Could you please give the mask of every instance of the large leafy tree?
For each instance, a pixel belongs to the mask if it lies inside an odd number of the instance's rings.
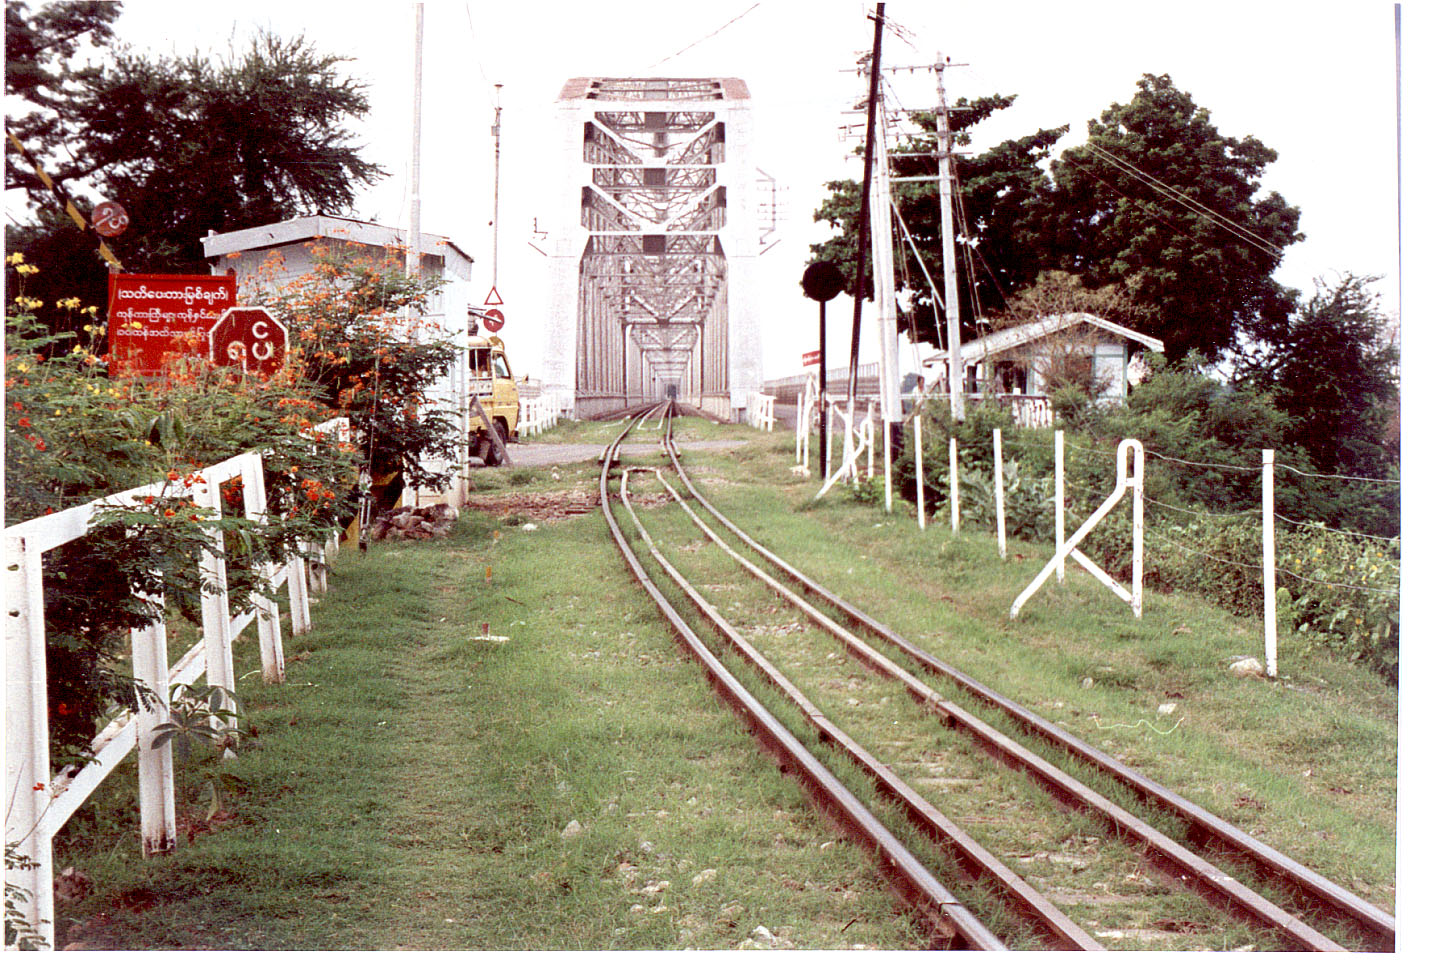
[[[384,171],[362,158],[347,124],[369,112],[364,86],[342,72],[348,58],[320,53],[307,41],[260,33],[243,49],[217,60],[198,53],[182,57],[151,57],[123,47],[97,68],[69,67],[76,40],[53,40],[88,23],[93,37],[103,37],[116,4],[52,4],[32,15],[20,4],[7,5],[7,93],[13,93],[30,108],[8,124],[76,199],[102,197],[123,203],[132,221],[126,232],[110,244],[131,272],[206,272],[200,239],[211,230],[229,231],[310,213],[346,213],[360,188],[379,179]],[[30,223],[7,227],[7,244],[43,270],[30,281],[30,293],[47,304],[72,295],[94,305],[105,302],[105,271],[92,236],[80,231],[61,213],[28,166],[9,163],[5,186],[29,189],[36,216]],[[88,19],[62,16],[70,8],[95,8]]]
[[[1051,265],[1080,276],[1088,286],[1122,283],[1131,297],[1154,310],[1143,330],[1165,340],[1167,352],[1181,357],[1193,348],[1212,360],[1234,345],[1241,334],[1264,339],[1285,324],[1297,294],[1271,278],[1287,246],[1303,238],[1298,229],[1299,211],[1274,192],[1260,196],[1260,177],[1277,154],[1252,136],[1241,139],[1220,135],[1208,112],[1165,76],[1146,74],[1129,104],[1113,104],[1090,124],[1087,144],[1065,151],[1053,166],[1054,189],[1049,197]]]
[[[1320,471],[1383,478],[1390,467],[1398,463],[1399,449],[1388,427],[1398,415],[1398,349],[1391,329],[1370,286],[1377,278],[1345,274],[1333,282],[1317,278],[1315,292],[1271,332],[1269,343],[1255,345],[1237,360],[1237,380],[1271,390],[1277,407],[1290,418],[1286,439],[1304,448]]]
[[[1006,296],[1033,281],[1044,265],[1035,254],[1044,222],[1036,200],[1042,199],[1045,176],[1040,164],[1067,128],[1060,126],[1001,143],[982,152],[951,159],[956,183],[954,221],[958,248],[967,234],[971,242],[975,298],[968,297],[963,251],[957,248],[961,318],[969,336],[974,337],[976,319],[973,304],[978,302],[982,317],[1003,309]],[[903,221],[925,266],[923,270],[898,227],[895,231],[897,272],[904,272],[914,297],[902,321],[920,340],[939,345],[938,323],[944,323],[944,303],[937,304],[924,274],[926,270],[943,294],[939,191],[934,181],[895,183],[891,189]],[[851,179],[827,184],[832,193],[815,213],[815,218],[839,229],[839,236],[812,246],[812,261],[833,262],[851,277],[857,244],[860,185]],[[922,132],[909,136],[890,154],[893,177],[934,176],[937,171],[936,111],[911,113],[910,119]],[[993,95],[973,101],[961,97],[949,111],[953,150],[973,144],[972,128],[1013,103],[1016,97]],[[874,294],[867,260],[866,291]]]

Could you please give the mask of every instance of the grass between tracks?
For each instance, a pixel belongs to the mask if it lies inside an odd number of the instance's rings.
[[[258,733],[230,766],[241,782],[221,823],[199,826],[171,857],[140,859],[128,771],[113,776],[57,842],[57,869],[72,865],[89,879],[89,891],[60,905],[59,940],[103,948],[380,949],[631,949],[740,946],[763,924],[783,947],[923,946],[856,848],[837,839],[719,702],[631,582],[598,513],[552,523],[522,495],[594,491],[594,463],[478,474],[476,486],[492,512],[468,511],[452,538],[343,556],[308,636],[286,640],[290,676],[282,687],[244,680],[245,723]],[[817,485],[790,475],[792,441],[776,433],[733,451],[686,455],[707,497],[791,561],[942,657],[1388,910],[1394,905],[1396,694],[1382,680],[1318,652],[1293,654],[1281,638],[1281,683],[1235,679],[1225,669],[1227,655],[1259,652],[1259,628],[1185,596],[1148,596],[1142,621],[1080,571],[1043,588],[1014,623],[1007,606],[1046,558],[1044,547],[1014,542],[1005,562],[982,531],[925,530],[837,492],[813,509],[800,509]],[[685,420],[682,436],[756,438],[754,431]],[[570,426],[554,440],[575,443],[613,435],[611,424]],[[484,621],[508,642],[476,641]]]

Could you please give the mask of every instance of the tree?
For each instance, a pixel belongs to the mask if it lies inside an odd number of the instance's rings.
[[[1257,139],[1222,137],[1203,108],[1165,76],[1146,75],[1138,82],[1139,92],[1128,104],[1113,104],[1090,124],[1087,144],[1065,151],[1053,167],[1054,188],[1049,198],[1049,264],[1079,275],[1092,288],[1122,282],[1137,301],[1154,307],[1153,317],[1140,329],[1165,341],[1167,352],[1180,357],[1193,349],[1214,360],[1243,333],[1263,339],[1290,314],[1296,294],[1270,277],[1288,245],[1304,238],[1298,231],[1299,211],[1274,192],[1257,198],[1260,176],[1277,155]]]
[[[1034,201],[1043,195],[1044,173],[1039,165],[1067,128],[1059,127],[1001,143],[973,157],[956,156],[951,160],[958,206],[966,217],[954,216],[957,249],[966,232],[973,240],[977,272],[975,288],[982,316],[1003,307],[1006,296],[1034,279],[1042,265],[1035,255],[1041,221]],[[908,182],[894,184],[892,191],[901,216],[936,287],[943,290],[939,193],[935,183]],[[812,246],[812,262],[831,261],[852,277],[858,233],[859,184],[852,180],[828,182],[831,193],[813,217],[840,230],[840,236]],[[911,248],[896,230],[896,269],[909,272],[908,288],[914,292],[914,300],[902,316],[914,338],[938,345],[941,338],[937,325],[944,324],[944,303],[937,303]],[[893,177],[935,175],[937,168],[936,110],[909,114],[922,133],[910,136],[890,156]],[[952,149],[972,144],[971,130],[982,121],[1013,104],[1015,96],[991,95],[972,101],[961,97],[949,111]],[[963,275],[960,280],[961,322],[973,338],[976,320]],[[867,294],[874,295],[868,260],[865,287]]]
[[[79,52],[81,39],[86,38],[90,46],[100,49],[114,38],[111,24],[121,11],[121,3],[96,0],[53,4],[32,15],[23,0],[12,0],[5,5],[6,47],[5,89],[7,97],[17,97],[37,108],[58,109],[67,97],[74,95],[77,83],[94,77],[98,68],[71,65],[70,61]],[[55,117],[36,112],[19,117],[7,117],[7,129],[22,140],[43,140],[53,145]],[[22,174],[17,158],[6,152],[6,187],[14,185]]]
[[[1317,278],[1315,293],[1270,333],[1269,342],[1255,346],[1238,360],[1237,380],[1272,389],[1277,407],[1291,419],[1286,438],[1305,449],[1318,470],[1383,478],[1391,465],[1398,464],[1399,448],[1387,442],[1387,428],[1392,417],[1397,415],[1399,351],[1375,295],[1368,287],[1378,278],[1344,274],[1334,283]]]
[[[362,159],[345,124],[369,111],[364,86],[340,71],[347,58],[319,53],[308,41],[260,33],[245,50],[216,61],[202,55],[153,58],[123,48],[100,69],[73,71],[53,65],[69,49],[59,42],[32,40],[9,47],[12,20],[23,37],[42,38],[57,33],[60,15],[50,6],[28,18],[22,4],[7,7],[7,54],[20,55],[21,94],[34,109],[12,126],[28,134],[27,150],[49,158],[51,176],[75,194],[101,196],[123,203],[130,217],[129,230],[110,244],[131,272],[209,272],[198,241],[210,230],[235,230],[315,212],[345,213],[359,188],[382,177],[382,169]],[[59,214],[43,186],[28,167],[9,165],[6,186],[26,188],[39,212],[36,221],[7,229],[7,244],[44,270],[30,284],[33,295],[47,304],[77,294],[88,304],[104,304],[107,281],[92,238]],[[60,323],[64,317],[41,311],[43,320]],[[40,77],[64,77],[58,88]]]

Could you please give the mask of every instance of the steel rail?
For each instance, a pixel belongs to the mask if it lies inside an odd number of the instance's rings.
[[[1100,794],[949,701],[736,553],[687,508],[699,526],[737,560],[792,602],[812,620],[836,636],[866,665],[901,681],[913,698],[938,713],[946,724],[963,728],[999,760],[1027,771],[1063,801],[1090,808],[1106,817],[1120,834],[1140,845],[1166,872],[1203,893],[1211,902],[1276,929],[1301,949],[1339,951],[1342,947]],[[1084,748],[1080,755],[1093,763],[1103,758],[1102,768],[1134,789],[1143,780],[1155,790],[1170,793],[1122,764],[949,667],[808,578],[753,540],[698,493],[681,465],[673,442],[667,440],[667,451],[676,471],[694,498],[745,543],[803,585],[806,591],[837,607],[870,630],[905,650],[927,667],[949,676],[983,699],[1029,717],[1064,736],[1064,747],[1072,742]],[[1248,836],[1205,811],[1205,820],[1187,818],[1193,834],[1214,824],[1226,828],[1226,835]],[[1324,884],[1335,885],[1300,866]],[[1248,837],[1257,847],[1265,846]],[[1141,798],[1152,799],[1147,791]]]
[[[660,551],[630,506],[625,483],[622,479],[621,498],[649,552],[693,604],[745,661],[755,667],[771,684],[783,692],[818,733],[821,740],[839,747],[876,782],[881,791],[899,803],[916,826],[951,851],[964,871],[971,876],[984,876],[997,884],[1015,910],[1030,919],[1053,944],[1052,949],[1079,950],[1105,950],[1103,946],[1006,865],[998,859],[830,719],[739,632]],[[626,473],[651,470],[674,499],[704,529],[704,525],[655,467],[629,469]]]
[[[933,930],[932,945],[946,949],[959,948],[1005,950],[1004,944],[982,926],[894,835],[738,681],[710,651],[650,579],[616,521],[609,502],[610,473],[619,446],[634,425],[633,419],[604,451],[600,475],[600,505],[610,531],[634,577],[660,609],[693,657],[700,661],[717,693],[744,717],[756,737],[780,762],[781,770],[800,779],[820,807],[850,835],[873,851],[885,876],[929,921]]]

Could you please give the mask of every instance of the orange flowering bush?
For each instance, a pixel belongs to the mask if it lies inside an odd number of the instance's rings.
[[[281,562],[296,555],[302,543],[323,541],[345,517],[346,493],[352,490],[357,465],[356,450],[312,429],[331,415],[316,386],[292,375],[258,381],[197,360],[175,360],[162,378],[109,380],[103,326],[80,303],[59,304],[89,316],[80,334],[47,332],[36,323],[22,285],[27,274],[17,272],[19,293],[6,317],[6,523],[12,524],[159,481],[162,490],[130,506],[102,510],[86,537],[44,555],[45,613],[52,750],[59,762],[82,760],[100,719],[117,703],[135,705],[144,695],[127,673],[128,632],[166,614],[143,596],[163,596],[170,607],[198,622],[200,596],[217,587],[202,581],[198,562],[220,536],[232,561],[227,570],[233,608],[243,608],[255,592],[269,592],[256,572],[263,561]],[[252,448],[266,451],[264,517],[244,516],[244,490],[237,481],[226,485],[220,511],[201,510],[194,501],[200,469]]]
[[[350,418],[362,460],[376,478],[398,471],[412,487],[443,488],[454,471],[434,468],[434,461],[454,461],[463,439],[459,412],[427,400],[427,390],[446,378],[461,346],[449,339],[442,323],[428,313],[442,281],[435,278],[406,278],[401,270],[401,250],[392,249],[379,256],[358,244],[318,241],[309,247],[315,266],[305,275],[284,281],[277,279],[283,262],[274,257],[246,288],[244,300],[266,306],[291,331],[287,375],[315,386],[319,403]],[[304,408],[291,411],[297,426],[307,426],[310,415]]]

